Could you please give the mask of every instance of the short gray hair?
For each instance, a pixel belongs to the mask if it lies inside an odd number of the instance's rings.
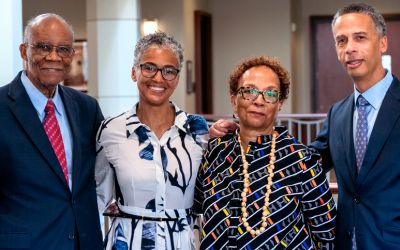
[[[134,56],[134,66],[139,68],[139,61],[145,51],[154,46],[162,48],[169,48],[175,55],[179,63],[179,69],[181,69],[183,64],[184,59],[183,54],[183,49],[180,43],[171,36],[169,36],[164,32],[159,31],[154,33],[147,35],[141,38],[137,43],[135,47]]]
[[[371,17],[375,25],[377,31],[380,37],[386,36],[387,32],[387,29],[385,21],[383,17],[373,6],[363,3],[353,3],[338,10],[334,16],[332,23],[332,28],[339,17],[345,14],[356,13],[358,13],[365,14]]]
[[[74,34],[72,26],[69,22],[67,22],[64,18],[57,14],[51,13],[44,13],[46,14],[41,14],[34,17],[28,20],[26,27],[25,25],[24,34],[24,40],[23,38],[24,43],[28,43],[29,41],[30,36],[32,32],[32,27],[38,22],[44,19],[51,18],[53,18],[58,20],[66,24],[69,28],[72,35],[72,41],[74,38]]]

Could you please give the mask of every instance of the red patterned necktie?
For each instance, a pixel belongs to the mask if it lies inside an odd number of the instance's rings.
[[[45,117],[43,123],[44,129],[49,139],[55,153],[58,159],[65,177],[68,184],[69,182],[68,171],[66,159],[64,146],[62,136],[58,122],[56,118],[55,111],[55,106],[52,100],[49,99],[45,107]]]

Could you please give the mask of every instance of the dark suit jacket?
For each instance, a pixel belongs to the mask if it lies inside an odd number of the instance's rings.
[[[324,166],[328,168],[333,166],[336,173],[339,189],[336,243],[336,249],[344,250],[351,249],[351,233],[355,225],[358,250],[371,249],[400,249],[400,82],[395,78],[390,86],[381,106],[369,140],[362,166],[359,174],[356,173],[356,161],[353,137],[353,124],[354,94],[333,105],[329,112],[322,131],[312,146],[321,152]]]
[[[102,242],[96,196],[94,174],[95,152],[95,134],[103,116],[96,100],[84,94],[67,87],[60,86],[59,91],[64,104],[72,133],[73,155],[73,161],[72,192],[68,187],[56,156],[35,110],[20,80],[21,71],[14,80],[9,84],[0,88],[0,249],[28,249],[43,250],[47,249],[66,250],[74,250],[74,244],[79,244],[81,250],[90,250],[101,249]]]

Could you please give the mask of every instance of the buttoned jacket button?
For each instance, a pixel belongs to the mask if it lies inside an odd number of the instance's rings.
[[[353,201],[355,204],[359,204],[360,202],[360,197],[358,195],[354,195],[353,197]]]
[[[69,234],[68,238],[71,240],[74,240],[75,238],[75,234]]]

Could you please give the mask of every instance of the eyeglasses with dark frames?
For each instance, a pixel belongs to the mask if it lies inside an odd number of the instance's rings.
[[[43,43],[40,43],[36,44],[26,44],[29,46],[35,49],[35,50],[38,54],[42,56],[46,56],[50,54],[53,50],[54,49],[59,56],[63,58],[71,57],[75,52],[76,51],[72,48],[74,47],[64,45],[56,46],[48,44]]]
[[[156,75],[158,71],[160,71],[163,78],[164,79],[168,81],[174,80],[178,75],[180,71],[180,70],[172,66],[165,66],[162,68],[158,68],[155,64],[151,63],[144,63],[139,65],[143,76],[148,78],[152,78]]]
[[[265,102],[273,104],[279,101],[280,96],[280,92],[277,90],[272,89],[268,89],[263,91],[261,91],[255,88],[249,87],[240,87],[236,93],[241,94],[241,97],[246,100],[250,100],[253,101],[257,99],[260,93],[262,95],[263,99]]]

